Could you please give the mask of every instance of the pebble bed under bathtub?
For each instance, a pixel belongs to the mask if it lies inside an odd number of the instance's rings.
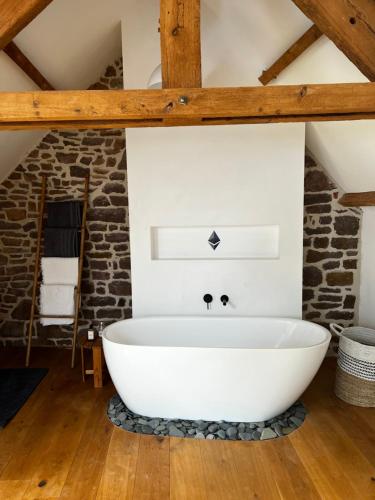
[[[282,414],[267,421],[250,423],[246,422],[236,422],[170,419],[158,418],[152,418],[135,414],[127,408],[119,396],[115,394],[109,402],[107,412],[110,420],[113,424],[127,431],[149,435],[181,437],[212,440],[241,440],[246,441],[271,439],[287,435],[302,425],[307,412],[302,402],[298,401]]]

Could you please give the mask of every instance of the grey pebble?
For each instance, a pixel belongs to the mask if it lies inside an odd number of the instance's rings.
[[[250,433],[242,432],[241,431],[238,435],[241,440],[248,441],[252,439],[252,434]]]
[[[137,421],[138,424],[143,425],[148,425],[149,423],[149,421],[143,418],[138,418]]]
[[[231,424],[230,424],[226,422],[222,422],[218,425],[220,425],[220,428],[226,431],[227,429],[231,427]]]
[[[273,428],[275,432],[278,436],[282,436],[284,435],[283,432],[283,428],[279,425],[281,424],[275,423],[277,424],[273,424]]]
[[[148,421],[148,425],[154,429],[157,429],[158,425],[159,427],[160,419],[156,418],[155,418],[153,419],[152,419]]]
[[[169,428],[169,432],[170,436],[177,437],[184,437],[184,433],[179,429],[176,426],[172,425]]]
[[[243,433],[244,432],[246,427],[245,423],[239,423],[237,427],[238,427],[238,431],[239,433]]]
[[[260,440],[264,440],[271,439],[277,437],[277,434],[269,427],[267,427],[263,429],[260,437]]]
[[[200,422],[198,426],[198,428],[200,431],[204,431],[208,428],[209,424],[208,422]]]
[[[129,424],[126,422],[125,422],[121,424],[121,428],[128,431],[132,431],[133,430],[133,426]]]
[[[205,439],[205,435],[201,432],[197,432],[195,436],[196,439]]]
[[[237,435],[237,428],[233,426],[227,429],[226,433],[229,439],[236,439]]]
[[[302,420],[294,416],[291,416],[289,419],[289,421],[293,423],[296,427],[299,427],[303,422]]]

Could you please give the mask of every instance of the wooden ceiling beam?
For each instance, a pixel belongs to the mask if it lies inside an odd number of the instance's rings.
[[[324,34],[333,41],[336,45],[357,67],[370,81],[375,81],[375,0],[292,0],[303,13],[312,20],[320,30]]]
[[[300,122],[338,120],[375,119],[375,83],[355,83],[353,84],[325,84],[259,87],[141,90],[82,91],[0,92],[0,128],[5,129],[50,128],[101,128],[121,127],[232,124],[241,123]]]
[[[369,192],[347,193],[340,198],[339,203],[346,207],[358,207],[371,206],[375,206],[375,191]]]
[[[163,88],[196,88],[201,87],[202,83],[201,76],[201,53],[200,30],[200,0],[160,0],[160,30],[161,46],[162,78]]]
[[[36,85],[43,90],[54,90],[54,88],[31,62],[23,53],[14,42],[11,42],[3,48],[4,51],[23,71]]]
[[[52,0],[0,0],[0,50],[10,43],[17,34],[24,28],[45,8],[50,4]]]
[[[295,60],[309,47],[318,39],[322,36],[322,33],[316,25],[313,25],[290,47],[267,69],[263,71],[261,76],[257,79],[264,85],[266,85],[271,81],[276,78],[279,74]]]

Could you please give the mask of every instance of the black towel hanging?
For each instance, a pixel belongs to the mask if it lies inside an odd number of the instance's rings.
[[[78,200],[71,200],[67,201],[47,202],[47,219],[44,234],[44,257],[79,257],[80,251],[80,230],[82,222],[82,202]]]
[[[76,228],[64,228],[60,227],[56,228],[45,227],[44,234],[44,257],[79,257],[80,251],[80,230]]]
[[[47,227],[54,227],[77,228],[81,227],[82,221],[82,205],[81,201],[77,200],[72,200],[68,201],[56,202],[51,202],[47,203]]]

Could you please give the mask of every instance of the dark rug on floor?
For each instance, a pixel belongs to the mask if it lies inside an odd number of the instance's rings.
[[[260,422],[237,422],[171,419],[153,418],[136,414],[127,408],[119,396],[115,394],[108,403],[107,413],[111,422],[118,427],[131,432],[161,436],[169,436],[213,440],[232,440],[251,441],[272,439],[288,435],[303,424],[307,412],[302,402],[298,401],[282,414],[269,420]]]
[[[19,411],[47,373],[49,369],[43,368],[22,368],[18,369],[0,369],[0,428],[4,428],[7,424],[16,414]]]

